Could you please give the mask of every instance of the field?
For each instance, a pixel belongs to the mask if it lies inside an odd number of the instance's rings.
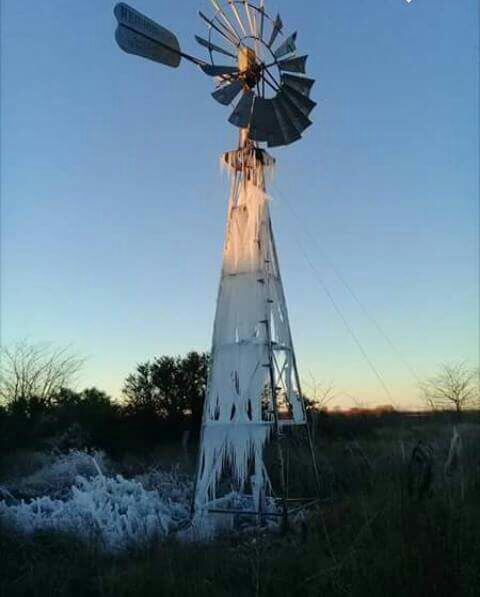
[[[314,422],[314,440],[321,473],[321,502],[307,514],[294,520],[288,532],[260,529],[232,533],[203,544],[181,541],[172,534],[122,549],[106,551],[100,542],[59,531],[41,530],[30,536],[14,530],[3,512],[0,540],[0,597],[36,596],[182,596],[321,596],[394,596],[478,596],[480,584],[480,418],[473,412],[457,423],[458,437],[453,440],[453,421],[449,414],[418,417],[397,414],[353,417],[317,415]],[[104,460],[110,477],[119,472],[125,477],[147,480],[158,473],[158,462],[165,471],[178,461],[178,468],[170,473],[184,492],[179,498],[188,501],[194,455],[185,456],[177,446],[161,447],[151,455],[124,457],[122,461]],[[38,469],[46,457],[37,453],[6,454],[1,463],[0,489],[12,499],[46,494],[54,482],[39,478]],[[290,462],[291,484],[298,491],[309,491],[313,483],[305,451],[292,451]],[[24,479],[34,479],[28,493]]]

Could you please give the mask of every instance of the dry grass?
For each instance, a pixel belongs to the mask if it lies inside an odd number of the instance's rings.
[[[29,539],[14,537],[4,530],[0,537],[0,597],[96,596],[115,597],[164,595],[169,597],[260,596],[397,596],[477,596],[480,583],[480,425],[476,420],[458,426],[462,449],[452,437],[452,425],[443,419],[420,422],[378,422],[374,430],[337,435],[331,430],[330,439],[326,439],[326,429],[319,428],[316,433],[323,495],[327,501],[284,536],[262,532],[226,538],[202,546],[166,541],[143,551],[115,558],[101,555],[94,546],[80,545],[74,538],[43,533]],[[313,486],[305,454],[297,453],[291,460],[291,482],[299,492]]]

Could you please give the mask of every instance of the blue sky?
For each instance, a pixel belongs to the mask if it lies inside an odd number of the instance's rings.
[[[2,208],[1,335],[4,344],[23,338],[71,345],[88,359],[80,384],[97,386],[119,397],[123,380],[139,362],[161,354],[177,354],[209,348],[220,268],[228,185],[218,166],[218,154],[235,146],[238,132],[226,122],[229,112],[211,99],[212,81],[187,63],[175,71],[120,52],[114,41],[113,2],[88,0],[82,2],[2,0],[1,187]],[[478,359],[478,8],[476,0],[348,0],[337,1],[270,0],[270,11],[279,10],[288,29],[299,30],[299,50],[309,53],[309,75],[316,79],[314,125],[299,143],[273,152],[278,161],[272,209],[301,375],[336,384],[340,404],[392,402],[368,366],[316,279],[321,277],[388,386],[396,404],[408,407],[419,403],[416,382],[403,360],[421,377],[430,376],[439,362],[465,360],[474,365]],[[201,54],[192,37],[205,30],[195,11],[208,8],[207,1],[131,0],[135,7],[176,32],[185,50]],[[395,345],[401,360],[338,280],[332,262]]]

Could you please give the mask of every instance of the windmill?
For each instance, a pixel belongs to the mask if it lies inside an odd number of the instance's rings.
[[[263,1],[211,0],[213,15],[199,14],[207,29],[206,37],[196,36],[196,41],[209,53],[206,61],[183,52],[174,34],[122,2],[115,7],[117,44],[125,51],[174,68],[178,67],[183,59],[194,64],[217,83],[212,97],[223,106],[234,106],[227,120],[240,130],[238,148],[222,155],[222,161],[232,175],[222,270],[214,328],[209,377],[204,409],[193,506],[195,514],[250,514],[259,518],[282,517],[286,521],[291,508],[309,500],[290,497],[288,483],[288,441],[294,427],[303,429],[317,483],[318,474],[299,377],[271,220],[266,186],[276,160],[260,146],[281,147],[297,141],[312,123],[309,116],[316,104],[309,98],[314,81],[305,76],[307,56],[296,55],[296,32],[286,37],[281,16],[271,18]]]

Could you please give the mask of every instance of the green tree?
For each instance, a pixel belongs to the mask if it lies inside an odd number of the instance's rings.
[[[70,431],[74,430],[78,432],[85,444],[94,447],[99,447],[110,450],[123,441],[120,436],[122,431],[121,416],[121,407],[117,404],[105,393],[95,388],[89,388],[79,393],[66,389],[62,389],[52,398],[53,410],[52,410],[56,423],[55,427],[57,434],[65,434],[67,440]]]
[[[208,363],[208,355],[192,352],[183,358],[179,357],[162,356],[156,358],[151,362],[142,363],[138,365],[135,372],[126,379],[123,390],[127,407],[131,413],[135,414],[156,416],[168,425],[174,427],[184,425],[187,421],[191,421],[195,427],[200,423],[206,386]]]

